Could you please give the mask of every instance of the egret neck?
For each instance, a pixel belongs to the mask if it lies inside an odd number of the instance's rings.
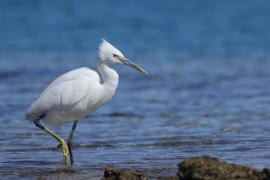
[[[100,83],[108,88],[110,88],[111,90],[111,88],[115,90],[117,88],[118,82],[119,77],[117,72],[113,69],[109,67],[107,63],[101,62],[103,61],[98,60],[98,62],[97,66],[100,73],[101,74],[100,79]]]

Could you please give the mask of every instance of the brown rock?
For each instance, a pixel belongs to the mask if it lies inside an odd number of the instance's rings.
[[[207,156],[202,156],[200,157],[195,157],[189,158],[183,161],[179,164],[178,165],[178,172],[177,174],[180,180],[228,180],[264,180],[269,179],[270,175],[269,170],[266,169],[262,172],[250,167],[241,165],[226,163],[228,162],[221,161],[215,158]]]
[[[117,169],[110,166],[106,167],[106,168],[104,172],[104,176],[103,179],[106,180],[148,180],[147,176],[143,174],[132,172],[131,170],[127,169]]]
[[[157,180],[178,180],[179,178],[175,176],[170,176],[166,177],[158,177]]]

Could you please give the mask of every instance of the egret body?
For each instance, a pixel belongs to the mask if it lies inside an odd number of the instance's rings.
[[[110,64],[125,64],[145,74],[148,74],[143,69],[125,58],[123,54],[120,51],[104,39],[99,45],[99,49],[97,65],[99,73],[86,67],[73,70],[64,74],[57,78],[51,83],[48,86],[42,93],[38,99],[32,104],[26,114],[26,119],[33,121],[36,126],[42,129],[59,141],[63,150],[66,166],[68,163],[68,156],[70,156],[70,162],[73,163],[71,147],[70,143],[77,124],[78,120],[84,117],[88,114],[96,110],[112,98],[118,85],[118,81],[119,77],[116,71],[109,67]],[[65,140],[46,127],[40,122],[41,120],[46,123],[51,125],[60,127],[66,123],[73,122],[73,126],[66,144]]]

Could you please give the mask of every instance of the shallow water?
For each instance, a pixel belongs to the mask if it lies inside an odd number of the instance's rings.
[[[129,2],[83,1],[76,3],[60,1],[58,5],[48,1],[0,1],[0,21],[7,23],[0,27],[0,142],[0,172],[3,176],[26,177],[33,175],[38,176],[64,173],[61,151],[54,151],[57,142],[24,119],[24,114],[29,106],[52,79],[69,70],[83,66],[95,67],[97,45],[101,37],[106,38],[122,50],[127,56],[146,69],[150,73],[147,77],[123,66],[115,66],[120,75],[120,83],[116,94],[110,103],[79,122],[74,139],[74,161],[73,174],[83,174],[92,173],[93,177],[99,177],[107,163],[119,167],[127,167],[154,172],[160,175],[173,175],[176,171],[176,166],[182,159],[192,156],[207,154],[233,162],[245,164],[260,168],[270,165],[270,138],[270,110],[270,63],[269,58],[270,36],[268,18],[270,13],[267,9],[270,5],[269,1],[228,1],[224,2],[208,1],[171,1],[167,3],[160,1],[141,1],[134,3]],[[71,123],[62,128],[60,134],[66,138],[71,127]]]

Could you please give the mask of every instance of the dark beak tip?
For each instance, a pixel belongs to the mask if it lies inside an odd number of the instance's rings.
[[[140,68],[141,69],[136,69],[139,71],[144,74],[148,76],[149,75],[148,72],[147,73],[144,69]]]

